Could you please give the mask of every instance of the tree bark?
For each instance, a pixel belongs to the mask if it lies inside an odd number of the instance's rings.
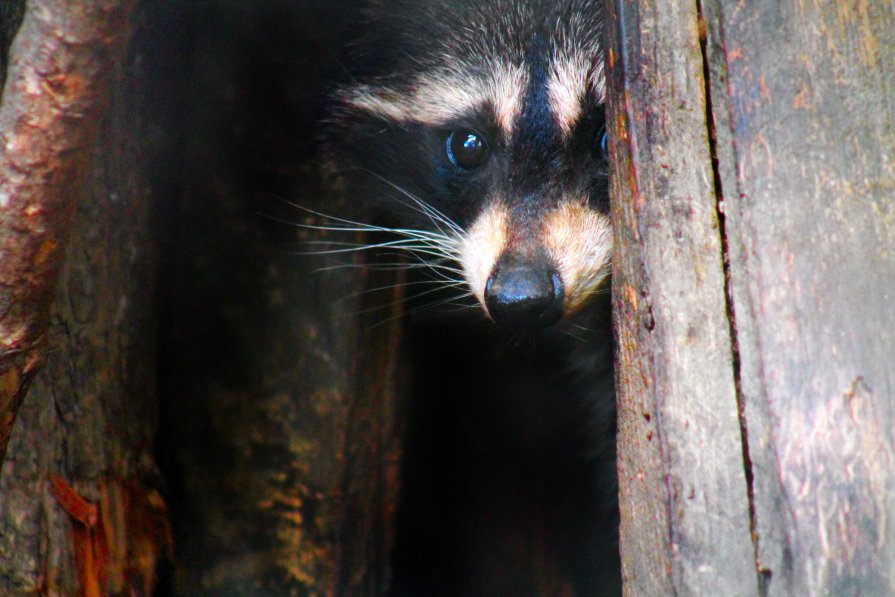
[[[97,596],[111,594],[151,594],[158,560],[171,543],[153,455],[157,425],[157,395],[155,387],[156,322],[153,296],[156,260],[149,188],[141,163],[143,156],[143,87],[137,54],[125,52],[132,23],[128,2],[31,2],[11,52],[10,67],[0,115],[0,204],[2,335],[2,403],[8,426],[29,387],[12,434],[0,483],[0,595]]]
[[[892,594],[895,590],[893,391],[895,260],[895,218],[893,212],[895,125],[895,19],[891,7],[868,3],[849,5],[703,0],[687,7],[620,0],[612,3],[610,122],[613,130],[615,214],[618,243],[614,287],[619,343],[619,439],[623,561],[627,594],[822,595]]]
[[[130,3],[117,0],[79,2],[68,0],[32,0],[27,6],[22,25],[10,51],[11,58],[0,107],[0,331],[0,464],[18,408],[30,383],[43,362],[50,308],[76,203],[78,187],[98,129],[99,115],[107,100],[110,74],[123,48]]]

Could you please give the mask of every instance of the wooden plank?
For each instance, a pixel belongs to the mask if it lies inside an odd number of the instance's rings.
[[[893,463],[895,328],[895,89],[895,17],[891,3],[857,2],[780,2],[765,0],[746,4],[717,0],[705,2],[720,177],[722,183],[741,386],[752,471],[758,563],[768,595],[895,595],[895,467]]]
[[[619,347],[617,378],[619,393],[619,460],[622,556],[626,595],[755,595],[757,590],[732,362],[730,336],[725,307],[724,278],[704,97],[703,60],[699,43],[696,4],[619,1],[611,6],[609,121],[613,132],[613,212],[617,242],[613,288]]]

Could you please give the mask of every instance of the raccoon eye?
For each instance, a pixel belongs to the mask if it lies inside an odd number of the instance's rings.
[[[596,156],[608,161],[609,157],[608,150],[608,143],[606,127],[603,124],[597,132],[595,137],[594,152]]]
[[[455,166],[464,169],[471,169],[481,164],[484,160],[487,154],[487,147],[481,135],[469,130],[461,129],[451,132],[447,137],[445,143],[445,151],[450,162]]]

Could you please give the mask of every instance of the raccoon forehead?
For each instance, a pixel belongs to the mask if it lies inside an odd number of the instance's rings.
[[[442,126],[448,122],[462,118],[488,105],[493,109],[496,123],[507,138],[511,137],[515,122],[522,110],[529,78],[525,65],[505,62],[495,62],[489,65],[478,65],[465,69],[452,68],[416,75],[410,85],[400,88],[388,85],[359,85],[348,90],[344,95],[344,100],[350,107],[393,121],[418,123],[430,126]],[[601,54],[578,53],[555,56],[548,70],[547,91],[550,113],[564,135],[568,134],[581,117],[587,93],[595,94],[596,103],[602,103],[604,98],[604,72]]]
[[[420,123],[431,126],[441,126],[448,122],[464,117],[488,105],[492,106],[497,124],[508,137],[511,133],[516,118],[521,111],[528,77],[524,66],[499,61],[483,66],[479,65],[468,68],[450,68],[416,75],[407,87],[362,85],[349,89],[344,95],[344,101],[351,107],[389,120]]]
[[[578,53],[570,56],[562,56],[552,64],[548,77],[548,99],[553,117],[563,135],[567,136],[582,116],[588,93],[594,94],[595,103],[602,104],[605,98],[605,82],[602,55]]]

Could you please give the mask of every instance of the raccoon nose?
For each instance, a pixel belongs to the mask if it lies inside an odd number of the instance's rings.
[[[563,288],[558,273],[549,266],[517,262],[501,259],[487,282],[485,290],[485,302],[491,318],[500,325],[512,329],[528,329],[544,327],[556,322],[561,317],[563,308]]]

